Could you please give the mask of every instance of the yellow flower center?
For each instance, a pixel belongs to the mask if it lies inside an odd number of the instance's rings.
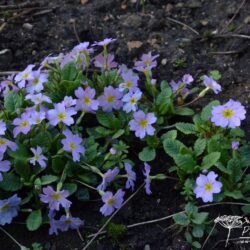
[[[73,150],[77,149],[76,148],[76,146],[74,142],[69,142],[69,147]]]
[[[28,126],[29,124],[30,123],[26,120],[25,120],[21,122],[20,127],[20,128],[24,128]]]
[[[37,78],[36,77],[33,81],[33,83],[35,86],[39,83],[39,79]]]
[[[60,120],[64,120],[66,118],[66,114],[62,112],[60,112],[59,114],[58,112],[57,118]]]
[[[63,221],[65,222],[63,223],[67,224],[71,224],[73,222],[69,219]]]
[[[7,141],[3,139],[0,139],[0,145],[4,145],[7,144]]]
[[[37,118],[36,121],[37,125],[39,123],[41,123],[41,119]]]
[[[130,104],[134,105],[134,103],[135,105],[137,101],[136,98],[132,97],[130,100]]]
[[[0,208],[0,212],[5,212],[9,210],[10,206],[7,204],[6,204],[1,207]]]
[[[29,76],[28,72],[25,72],[23,76],[24,79],[28,78]]]
[[[149,60],[144,60],[144,64],[148,66],[150,65],[151,61]]]
[[[134,84],[130,81],[129,81],[127,82],[126,83],[126,87],[130,89],[133,85]]]
[[[212,189],[213,188],[212,183],[208,182],[205,184],[205,191],[210,192]]]
[[[114,102],[115,98],[113,95],[109,95],[106,97],[106,101],[109,103],[110,103]]]
[[[148,124],[147,120],[146,119],[142,119],[139,123],[139,126],[142,128],[146,128]]]
[[[91,103],[91,99],[89,97],[85,96],[83,99],[83,103],[86,105],[90,105]]]
[[[233,110],[228,108],[228,109],[223,110],[223,113],[222,114],[224,118],[231,119],[233,117],[234,113],[234,111]]]
[[[115,202],[115,199],[113,198],[111,198],[107,200],[107,205],[110,206]]]
[[[35,156],[35,160],[37,160],[37,162],[40,158],[40,157],[37,153]]]
[[[39,102],[41,101],[41,98],[37,97],[34,99]]]
[[[60,194],[56,193],[53,193],[52,196],[52,198],[58,201],[62,198]]]

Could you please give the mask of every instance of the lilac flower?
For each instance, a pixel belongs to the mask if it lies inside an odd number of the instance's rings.
[[[106,46],[111,43],[117,40],[118,39],[106,38],[102,41],[97,42],[93,42],[95,43],[91,46]]]
[[[102,200],[104,203],[105,204],[101,207],[100,211],[104,216],[108,216],[112,214],[115,209],[119,209],[120,208],[122,204],[124,199],[123,199],[125,192],[120,189],[115,193],[117,194],[113,195],[113,193],[108,191],[103,195],[102,196]]]
[[[95,89],[88,87],[84,90],[84,89],[80,87],[76,90],[75,91],[75,95],[78,99],[76,101],[76,110],[80,110],[89,112],[92,111],[96,111],[98,108],[99,102],[96,100],[94,100],[95,94],[96,94]]]
[[[8,172],[10,169],[10,164],[11,166],[10,161],[4,160],[5,161],[0,161],[0,183],[3,179],[3,177],[1,172]]]
[[[138,84],[139,77],[138,76],[134,74],[132,70],[128,71],[127,73],[123,73],[122,75],[123,81],[120,85],[119,83],[119,90],[122,91],[126,90],[126,89],[130,91],[135,90],[137,88]]]
[[[200,174],[198,178],[196,180],[196,186],[194,190],[195,195],[196,193],[196,198],[202,198],[203,202],[212,202],[213,200],[213,194],[216,193],[221,193],[222,183],[218,181],[216,181],[216,179],[218,175],[216,174],[212,171],[211,171],[206,175]]]
[[[1,120],[0,121],[0,135],[4,135],[6,130],[6,123]]]
[[[31,123],[34,124],[40,124],[45,118],[45,112],[41,111],[40,112],[34,111],[35,112],[31,113]]]
[[[8,146],[12,151],[16,151],[18,147],[16,143],[2,137],[0,137],[0,159],[4,158],[3,157],[3,155],[7,149]]]
[[[179,94],[183,96],[187,95],[187,94],[191,91],[187,89],[184,84],[180,81],[177,82],[177,83],[173,80],[171,80],[170,83],[170,85],[174,94]]]
[[[13,75],[9,75],[4,81],[0,82],[0,91],[4,96],[10,91],[15,91],[15,92],[19,90],[19,89],[15,84],[14,80],[15,76],[15,74],[11,74]]]
[[[204,84],[205,86],[213,90],[215,94],[219,94],[217,93],[221,92],[221,85],[219,84],[214,80],[212,78],[207,76],[208,75],[204,75],[204,80],[203,78]]]
[[[40,93],[36,94],[30,94],[26,95],[25,100],[30,100],[36,105],[38,105],[44,102],[47,103],[52,103],[51,99],[47,96]]]
[[[76,56],[75,52],[72,51],[68,53],[63,56],[61,61],[60,62],[60,68],[64,68],[65,65],[70,62],[74,61]]]
[[[113,148],[110,148],[109,152],[111,153],[109,154],[116,155],[117,154],[117,150],[112,147]]]
[[[126,163],[124,164],[128,177],[126,183],[126,189],[127,189],[131,188],[133,192],[134,188],[134,184],[135,186],[134,182],[136,181],[136,173],[132,170],[132,166],[128,163]]]
[[[64,53],[61,53],[57,56],[53,56],[49,55],[44,58],[40,65],[39,70],[41,70],[41,69],[46,67],[46,65],[54,64],[57,60],[59,63],[62,59],[64,55],[62,54]]]
[[[16,138],[19,133],[27,134],[31,129],[32,122],[31,119],[30,114],[26,113],[23,113],[21,116],[21,118],[15,118],[12,124],[16,126],[13,131],[14,138]]]
[[[131,112],[132,111],[136,111],[138,107],[137,102],[141,99],[142,93],[138,88],[135,92],[136,93],[132,93],[130,92],[125,95],[124,96],[122,100],[122,101],[126,103],[123,107],[123,110],[127,113]]]
[[[54,219],[55,215],[55,210],[49,210],[48,216],[50,225],[49,232],[50,235],[55,234],[57,235],[58,233],[59,227],[60,229],[60,225],[59,221]]]
[[[48,187],[43,188],[43,194],[40,194],[40,200],[44,203],[48,203],[51,210],[59,210],[60,205],[65,208],[69,208],[71,206],[71,202],[69,200],[65,199],[70,195],[68,191],[66,190],[58,191],[54,191],[52,187],[50,186],[46,186]]]
[[[44,88],[43,85],[45,83],[48,81],[48,75],[44,73],[41,73],[40,70],[38,70],[33,72],[33,79],[29,80],[27,85],[26,90],[27,92],[33,94],[35,92],[41,92],[43,89]]]
[[[246,117],[245,118],[246,111],[244,107],[245,106],[242,106],[240,102],[230,99],[226,104],[213,107],[212,112],[212,116],[211,120],[216,126],[220,126],[224,128],[226,127],[233,128],[240,126],[241,122],[242,119],[243,121]]]
[[[147,194],[150,195],[152,194],[152,192],[150,188],[150,182],[151,184],[150,175],[149,176],[151,169],[150,165],[145,162],[144,165],[144,170],[146,171],[143,171],[143,175],[146,177],[144,183],[145,181],[145,189]]]
[[[33,165],[37,164],[36,163],[36,162],[42,167],[40,168],[45,168],[46,166],[46,162],[44,162],[48,160],[47,157],[46,158],[43,154],[42,156],[42,151],[41,147],[37,146],[36,150],[35,148],[31,148],[32,153],[33,151],[34,157],[31,158],[30,163]]]
[[[34,78],[34,76],[32,70],[35,66],[36,65],[28,65],[26,69],[24,71],[20,72],[15,76],[15,80],[17,83],[19,88],[24,88],[27,80],[33,80]]]
[[[74,162],[79,161],[80,161],[80,154],[84,154],[85,153],[85,149],[82,145],[81,147],[82,140],[78,135],[74,134],[69,130],[66,130],[62,132],[66,137],[66,138],[61,140],[62,145],[63,143],[63,148],[64,150],[72,153],[73,159]]]
[[[118,75],[123,76],[121,75],[126,74],[130,72],[132,73],[134,72],[130,69],[128,69],[128,68],[125,64],[121,64],[121,66],[120,64],[117,72]]]
[[[97,190],[101,190],[104,191],[109,183],[111,183],[119,173],[119,170],[116,166],[115,168],[111,170],[110,168],[103,176],[102,182],[97,188]]]
[[[76,217],[62,215],[59,220],[58,223],[59,229],[62,231],[68,231],[70,229],[75,230],[79,228],[79,227],[83,225],[84,222],[80,219]]]
[[[87,54],[92,53],[94,50],[91,48],[89,48],[89,42],[84,42],[82,43],[81,43],[75,46],[72,51],[77,53],[78,51],[78,53]]]
[[[231,143],[231,147],[233,150],[237,150],[239,148],[240,142],[238,141],[234,141]]]
[[[65,96],[63,102],[62,100],[62,104],[66,107],[64,108],[69,108],[76,105],[76,100],[74,99],[70,96]]]
[[[155,59],[160,56],[158,55],[152,56],[151,52],[147,53],[149,54],[143,54],[141,58],[141,61],[136,61],[135,63],[135,67],[134,67],[136,70],[141,72],[150,71],[157,66],[157,61],[156,63]]]
[[[10,224],[11,223],[13,218],[17,216],[19,208],[20,202],[21,204],[21,200],[16,194],[11,197],[7,199],[1,200],[0,201],[0,225]]]
[[[193,79],[192,75],[188,74],[185,74],[182,79],[183,82],[188,85],[193,82],[194,79]]]
[[[102,108],[104,112],[110,112],[113,110],[111,109],[119,110],[122,106],[122,102],[120,99],[122,98],[123,94],[117,88],[115,89],[111,86],[109,86],[104,88],[104,95],[99,97],[98,98],[99,104]]]
[[[117,66],[117,64],[114,60],[113,62],[114,58],[114,55],[109,54],[106,56],[105,56],[101,54],[100,54],[96,56],[95,59],[94,63],[95,67],[104,69],[105,70],[109,70],[113,68],[116,68]]]
[[[135,132],[136,137],[143,138],[148,134],[149,135],[154,135],[155,129],[151,125],[156,122],[157,118],[155,117],[154,113],[150,113],[146,114],[142,111],[140,110],[133,114],[134,119],[129,122],[130,130]]]
[[[61,122],[67,125],[68,126],[72,125],[74,123],[74,119],[71,116],[75,115],[77,112],[74,110],[70,108],[66,109],[63,103],[58,103],[54,105],[55,108],[51,110],[48,111],[48,118],[52,126],[56,126],[57,124]]]

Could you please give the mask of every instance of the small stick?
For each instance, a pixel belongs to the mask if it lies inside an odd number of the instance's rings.
[[[237,34],[233,33],[226,33],[228,34],[216,35],[215,34],[214,38],[228,38],[233,37],[237,38],[250,39],[250,36],[249,35],[239,34],[235,33]]]
[[[75,182],[80,183],[80,184],[89,188],[96,191],[98,190],[96,188],[92,186],[87,184],[87,183],[77,180],[75,180]]]
[[[21,248],[23,247],[14,237],[9,234],[6,230],[1,227],[0,228],[1,232],[2,231],[11,239]]]
[[[98,231],[97,233],[93,235],[93,237],[82,250],[86,250],[98,236],[102,233],[105,228],[113,218],[121,209],[123,207],[138,193],[145,184],[143,183],[137,190],[136,192],[135,192],[122,204],[120,208],[115,211],[105,223]]]
[[[203,250],[211,235],[212,235],[212,231],[213,232],[216,225],[216,223],[214,223],[214,225],[210,232],[209,233],[209,234],[206,238],[202,246],[201,250]]]
[[[53,11],[53,9],[44,9],[44,10],[37,12],[31,15],[33,16],[37,16],[47,14]]]
[[[81,41],[78,34],[76,27],[76,21],[75,20],[72,22],[74,33],[79,44],[80,42],[81,44]]]
[[[0,72],[0,75],[6,76],[5,75],[17,74],[19,72],[17,71],[2,71],[4,72]]]
[[[2,5],[0,6],[0,10],[4,10],[8,9],[6,10],[15,9],[21,9],[29,7],[39,6],[39,3],[31,3],[30,1],[26,1],[26,2],[20,4],[10,5]]]
[[[237,54],[241,52],[242,51],[237,50],[239,51],[234,50],[232,51],[224,51],[212,52],[208,52],[208,54],[221,55],[226,55]]]
[[[245,0],[243,0],[233,16],[225,26],[220,33],[224,33],[227,28],[232,22],[238,14],[241,9],[244,5],[245,4]]]
[[[167,21],[168,20],[175,23],[179,24],[185,27],[194,33],[199,36],[200,35],[199,32],[194,29],[188,25],[182,22],[169,17],[167,17]]]

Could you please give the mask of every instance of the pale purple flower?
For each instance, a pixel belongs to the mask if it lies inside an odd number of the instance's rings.
[[[156,129],[152,127],[152,124],[156,122],[157,118],[155,117],[154,113],[150,113],[146,114],[142,111],[140,110],[133,114],[134,119],[129,122],[130,130],[135,132],[136,137],[143,138],[147,135],[154,135],[155,130]]]
[[[94,50],[91,48],[89,48],[89,44],[90,46],[89,42],[83,42],[79,44],[74,47],[72,51],[76,53],[81,53],[86,54],[84,53],[88,54],[93,52]]]
[[[97,42],[96,40],[92,46],[106,46],[113,42],[117,40],[117,39],[110,38],[106,38],[102,41]]]
[[[60,67],[63,68],[66,64],[75,60],[75,54],[76,56],[75,52],[72,51],[64,55],[60,62]]]
[[[31,118],[31,123],[34,124],[40,124],[46,117],[46,116],[45,112],[41,111],[37,112],[38,111],[33,111],[35,112],[31,113],[31,117],[30,120]]]
[[[125,168],[125,169],[127,173],[128,177],[127,176],[126,187],[125,185],[126,189],[127,189],[131,188],[133,192],[134,188],[135,183],[134,183],[136,180],[136,174],[132,169],[132,168],[131,164],[127,163],[124,164]]]
[[[195,195],[196,193],[196,198],[202,198],[203,202],[212,202],[213,200],[213,194],[216,193],[221,193],[222,183],[218,181],[216,181],[216,179],[218,175],[216,174],[212,171],[211,171],[206,175],[200,174],[198,178],[196,180],[196,186],[194,190]]]
[[[186,84],[188,85],[194,81],[193,77],[191,77],[193,76],[189,74],[185,74],[182,78],[182,81]]]
[[[114,59],[114,55],[110,54],[109,54],[106,56],[102,55],[104,54],[100,54],[96,56],[95,59],[94,63],[95,67],[104,69],[105,70],[109,70],[113,68],[116,68],[118,64],[114,61],[113,61]]]
[[[0,225],[10,224],[11,223],[13,218],[17,216],[19,208],[21,202],[21,198],[20,198],[15,194],[7,199],[1,200],[0,201]]]
[[[80,229],[78,228],[84,224],[84,222],[79,218],[70,216],[70,215],[68,216],[62,215],[58,221],[58,229],[60,229],[62,231],[68,231],[69,229],[73,230]]]
[[[98,109],[99,101],[95,100],[94,99],[96,93],[95,89],[88,87],[85,90],[81,87],[80,87],[76,90],[75,91],[75,95],[78,99],[76,101],[76,110],[80,110],[89,112],[91,111],[95,111]]]
[[[20,72],[15,76],[15,80],[17,83],[19,88],[24,88],[27,80],[33,80],[34,78],[34,76],[32,70],[35,66],[36,65],[28,65],[26,69],[24,71]]]
[[[0,82],[0,91],[3,95],[4,96],[10,91],[15,91],[16,93],[19,89],[16,85],[14,81],[15,75],[16,74],[11,74],[13,75],[9,75],[4,81]]]
[[[59,62],[61,61],[64,55],[62,54],[64,53],[61,53],[57,56],[53,56],[49,55],[44,58],[40,65],[39,70],[40,70],[48,65],[53,64],[58,61]]]
[[[16,138],[18,134],[23,133],[23,134],[27,134],[31,129],[32,123],[31,118],[29,113],[23,113],[20,118],[15,118],[12,124],[16,126],[13,131],[14,138]]]
[[[156,79],[151,79],[151,83],[152,85],[156,85],[157,81]]]
[[[110,148],[109,152],[111,153],[109,154],[116,155],[117,154],[117,150],[112,147],[113,148]]]
[[[113,195],[113,193],[108,191],[109,192],[104,192],[106,193],[102,195],[102,200],[104,203],[105,204],[101,207],[100,211],[104,216],[108,216],[112,214],[115,209],[119,209],[121,206],[124,200],[124,198],[125,192],[120,189],[115,193],[117,194]]]
[[[60,207],[60,205],[65,208],[69,208],[71,206],[71,202],[69,200],[65,199],[70,195],[68,191],[66,190],[58,191],[54,191],[52,187],[50,186],[46,186],[48,187],[43,188],[43,194],[40,194],[40,200],[44,203],[48,203],[51,210],[56,210],[58,211]]]
[[[149,54],[143,54],[140,61],[136,61],[135,64],[134,70],[135,68],[138,71],[143,72],[150,71],[157,66],[157,61],[155,59],[160,56],[158,55],[152,56],[151,52],[147,53]]]
[[[97,188],[97,190],[101,190],[104,191],[109,183],[111,183],[119,173],[119,170],[116,166],[115,168],[111,170],[110,168],[105,174],[104,174],[102,178],[102,182]]]
[[[244,106],[242,106],[240,102],[230,99],[226,104],[213,107],[212,112],[212,116],[211,120],[216,126],[233,128],[240,126],[241,122],[241,120],[243,120],[247,117],[245,116],[246,112]]]
[[[121,76],[121,75],[126,74],[130,72],[132,73],[134,72],[125,65],[126,64],[123,64],[119,65],[119,67],[117,73],[117,74]]]
[[[63,102],[62,100],[62,104],[66,107],[64,108],[69,108],[75,106],[76,104],[76,99],[74,99],[70,96],[65,96]]]
[[[57,235],[58,233],[59,228],[60,230],[60,225],[59,221],[54,219],[55,215],[55,210],[49,210],[48,216],[50,225],[49,231],[49,235],[55,234]]]
[[[6,127],[6,123],[4,121],[0,120],[0,135],[5,135]]]
[[[239,148],[240,142],[238,141],[234,141],[231,143],[231,147],[233,150],[237,150]]]
[[[143,175],[145,176],[145,181],[144,179],[145,185],[146,194],[151,195],[152,193],[152,192],[150,188],[151,179],[150,178],[150,173],[151,169],[150,165],[145,162],[144,163],[144,170],[146,171],[143,171]]]
[[[42,167],[40,168],[45,168],[46,166],[46,162],[44,162],[48,160],[47,157],[46,157],[42,154],[42,150],[41,147],[37,146],[36,150],[35,148],[31,148],[32,153],[33,151],[34,156],[30,159],[30,163],[33,165],[37,164],[36,163],[36,162]]]
[[[70,108],[65,108],[64,104],[60,103],[56,103],[58,104],[54,104],[54,109],[49,110],[48,113],[48,118],[52,126],[56,126],[57,124],[61,122],[67,125],[68,126],[72,125],[74,123],[74,119],[71,116],[75,115],[77,113],[74,109]]]
[[[5,161],[0,161],[0,183],[3,179],[2,172],[8,172],[10,169],[10,165],[11,165],[10,161],[4,160]]]
[[[119,99],[121,99],[123,95],[119,90],[120,89],[116,88],[115,89],[111,86],[109,86],[104,88],[104,93],[103,95],[98,97],[99,104],[102,108],[104,112],[110,112],[113,110],[111,109],[119,110],[122,106],[123,102]]]
[[[136,89],[138,85],[139,76],[138,78],[138,76],[134,74],[132,70],[131,70],[126,73],[124,73],[120,76],[122,76],[123,81],[120,85],[119,83],[119,90],[122,91],[127,90],[132,91]]]
[[[179,94],[183,96],[187,95],[190,91],[191,90],[189,90],[185,87],[185,83],[183,84],[184,83],[180,81],[176,82],[173,80],[171,80],[170,83],[170,85],[174,94]]]
[[[63,133],[66,137],[66,138],[61,140],[61,142],[63,145],[63,149],[68,152],[71,152],[73,157],[73,161],[76,162],[76,161],[80,161],[80,155],[85,153],[85,149],[82,145],[81,147],[82,140],[83,139],[78,136],[79,135],[73,134],[70,130],[67,130],[63,131]]]
[[[30,100],[36,105],[38,105],[45,102],[46,103],[50,103],[52,102],[50,98],[48,96],[41,94],[43,93],[39,93],[37,94],[30,94],[26,95],[25,100]]]
[[[3,155],[7,149],[7,147],[11,149],[12,151],[16,151],[18,147],[16,143],[2,137],[0,137],[0,159],[4,158],[3,157]]]
[[[132,111],[136,111],[138,107],[138,101],[141,99],[142,93],[138,88],[134,93],[130,92],[123,96],[122,100],[125,104],[124,103],[123,110],[127,113],[128,113]]]
[[[204,75],[203,82],[206,87],[208,87],[213,90],[215,94],[219,94],[217,93],[221,92],[221,85],[216,82],[215,80],[210,77],[209,77],[206,75]]]
[[[48,80],[48,75],[45,73],[41,73],[40,70],[38,70],[33,72],[33,79],[29,80],[27,86],[26,85],[26,90],[27,92],[32,94],[36,92],[38,93],[42,91],[44,87],[43,88],[43,84],[47,82]]]

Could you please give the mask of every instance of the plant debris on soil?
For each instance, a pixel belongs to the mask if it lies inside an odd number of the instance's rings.
[[[250,1],[245,1],[244,6],[240,8],[242,1],[236,0],[186,0],[149,0],[142,6],[131,0],[56,0],[52,1],[46,0],[20,1],[7,0],[0,2],[0,72],[23,70],[29,63],[38,63],[49,54],[56,55],[61,52],[66,52],[70,50],[80,41],[98,41],[108,37],[117,38],[116,42],[111,45],[111,51],[117,55],[116,61],[132,61],[137,59],[144,53],[151,51],[160,54],[158,61],[159,65],[155,72],[155,79],[177,79],[185,73],[189,73],[195,76],[206,73],[211,70],[219,70],[222,76],[221,83],[223,91],[218,98],[223,101],[229,98],[237,99],[248,109],[248,102],[250,94]],[[168,220],[163,222],[128,229],[126,233],[117,241],[105,235],[98,238],[89,249],[104,250],[119,249],[170,250],[191,249],[184,239],[182,229],[172,226],[174,221]],[[183,210],[184,201],[180,195],[181,189],[177,186],[175,181],[168,179],[164,181],[153,183],[153,195],[149,197],[141,190],[117,215],[112,222],[119,223],[126,225],[162,217]],[[82,249],[84,245],[77,233],[73,231],[65,233],[52,237],[48,235],[48,228],[44,226],[39,232],[28,232],[20,222],[15,224],[5,227],[14,237],[24,245],[30,246],[34,242],[41,242],[46,250],[57,250]],[[101,226],[102,218],[96,205],[99,201],[80,203],[73,213],[86,221],[85,227],[79,231],[85,238],[87,233],[96,233]],[[222,231],[220,235],[209,241],[204,249],[223,249],[225,242],[217,243],[221,240],[225,240],[226,232]],[[9,238],[1,233],[0,242],[0,250],[13,250],[18,248]],[[210,209],[215,218],[220,214],[230,210],[228,206]],[[153,164],[161,169],[168,168],[167,164],[164,158],[158,160]],[[250,115],[243,124],[246,131],[250,136]],[[210,97],[209,96],[197,104],[197,108],[204,105]],[[231,244],[231,250],[237,247]]]

